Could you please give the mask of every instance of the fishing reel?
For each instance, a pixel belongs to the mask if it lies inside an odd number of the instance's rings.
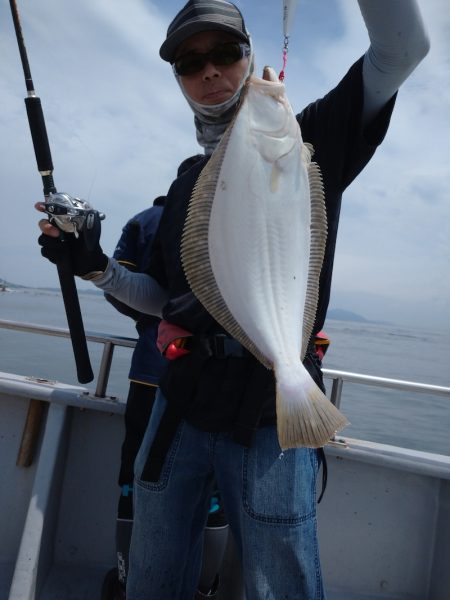
[[[105,215],[95,210],[88,202],[72,196],[66,193],[51,193],[46,197],[45,204],[45,211],[49,216],[49,221],[65,233],[73,233],[77,239],[81,232],[89,233],[96,228],[98,221],[104,219]]]

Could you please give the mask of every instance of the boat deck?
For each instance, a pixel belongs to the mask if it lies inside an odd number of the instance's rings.
[[[114,527],[117,498],[116,474],[123,429],[123,404],[116,400],[100,399],[75,386],[27,380],[23,377],[2,373],[0,377],[0,421],[2,425],[0,466],[8,485],[2,488],[0,506],[1,511],[0,536],[2,540],[0,600],[79,600],[98,599],[103,576],[114,563]],[[450,555],[450,457],[343,438],[328,446],[329,480],[327,492],[319,508],[319,533],[325,581],[330,600],[377,598],[408,598],[420,600],[448,600],[450,581],[447,562]],[[31,397],[34,402],[44,402],[42,428],[32,465],[19,468],[15,462]],[[224,588],[222,600],[243,600],[235,554],[231,545],[224,569]]]
[[[101,368],[95,390],[0,372],[0,471],[3,477],[0,494],[0,600],[98,600],[104,575],[115,563],[115,523],[118,494],[116,480],[124,431],[123,416],[125,405],[120,399],[106,395],[107,369]],[[325,584],[329,600],[450,600],[450,457],[354,439],[340,437],[326,447],[329,469],[328,488],[319,508],[319,536]],[[231,539],[224,564],[219,600],[244,600],[239,562]],[[391,386],[443,395],[450,399],[450,389],[380,379],[368,382],[381,387]],[[333,380],[333,400],[343,380],[363,380],[365,376],[328,371]]]

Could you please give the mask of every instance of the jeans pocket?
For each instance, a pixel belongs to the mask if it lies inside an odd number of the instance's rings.
[[[243,478],[243,499],[244,509],[252,518],[269,523],[293,525],[302,523],[314,517],[316,513],[316,479],[318,467],[317,453],[315,449],[304,448],[292,449],[281,452],[278,444],[275,428],[263,428],[258,432],[255,445],[244,451]],[[265,433],[265,439],[261,439]]]

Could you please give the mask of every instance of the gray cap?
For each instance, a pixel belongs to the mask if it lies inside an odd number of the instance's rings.
[[[250,38],[245,26],[242,14],[234,4],[225,0],[189,0],[172,21],[168,28],[166,39],[160,49],[160,57],[167,62],[174,62],[176,49],[186,39],[196,33],[209,30],[219,30],[228,32],[245,42],[249,43]]]

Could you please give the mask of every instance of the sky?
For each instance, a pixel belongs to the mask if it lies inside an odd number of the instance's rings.
[[[174,79],[169,65],[161,60],[158,53],[168,25],[183,2],[172,0],[17,0],[35,88],[42,101],[54,165],[56,189],[84,199],[106,214],[102,232],[102,248],[111,255],[126,221],[168,190],[179,163],[186,157],[202,151],[196,141],[192,114]],[[368,166],[344,194],[330,306],[356,311],[369,319],[450,332],[450,6],[447,0],[418,0],[431,41],[431,52],[402,86],[386,139]],[[0,3],[0,187],[3,209],[0,221],[0,278],[18,284],[36,287],[58,287],[56,268],[41,257],[37,243],[39,217],[32,205],[42,198],[42,181],[38,174],[23,101],[27,94],[8,2]],[[368,47],[368,36],[356,0],[300,0],[291,32],[285,84],[287,95],[296,112],[331,89]],[[257,73],[267,63],[280,70],[283,39],[281,0],[243,0],[236,2],[242,10],[254,41]],[[79,281],[80,288],[90,285]]]

